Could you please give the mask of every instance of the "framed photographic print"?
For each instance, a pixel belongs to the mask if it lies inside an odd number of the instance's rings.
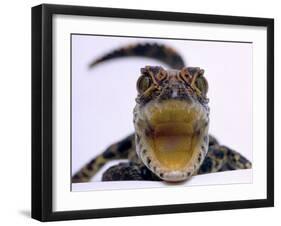
[[[54,5],[43,4],[32,8],[32,217],[41,221],[127,216],[245,208],[268,207],[274,205],[274,25],[273,19],[123,9]]]

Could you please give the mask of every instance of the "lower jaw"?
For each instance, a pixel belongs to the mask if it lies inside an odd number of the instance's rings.
[[[186,180],[192,176],[191,174],[187,174],[186,172],[178,171],[170,171],[172,172],[167,172],[164,174],[163,174],[161,179],[165,181],[165,182],[174,183],[178,183],[182,182]]]

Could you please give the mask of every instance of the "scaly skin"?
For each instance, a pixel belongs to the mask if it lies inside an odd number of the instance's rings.
[[[138,44],[122,48],[105,55],[89,65],[94,66],[107,60],[128,56],[140,56],[158,59],[176,70],[166,70],[159,66],[155,67],[147,66],[141,70],[141,75],[137,83],[138,93],[134,115],[135,133],[112,145],[78,171],[72,178],[72,183],[88,182],[99,170],[105,163],[114,159],[128,159],[129,163],[121,163],[108,169],[103,175],[102,181],[115,180],[164,180],[170,182],[174,182],[186,180],[195,175],[222,171],[251,168],[251,162],[237,152],[225,146],[220,145],[214,137],[208,134],[209,118],[209,111],[207,94],[208,86],[202,69],[194,67],[185,67],[181,56],[174,50],[163,45],[153,44]]]

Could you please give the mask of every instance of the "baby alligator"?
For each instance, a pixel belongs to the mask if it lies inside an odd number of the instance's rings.
[[[168,69],[158,66],[147,66],[141,69],[141,74],[137,82],[138,95],[136,99],[136,105],[133,112],[134,116],[133,122],[135,129],[135,133],[116,143],[111,145],[102,153],[89,162],[72,177],[72,183],[85,182],[90,180],[104,164],[113,159],[126,159],[130,161],[110,167],[102,176],[102,181],[123,180],[163,180],[169,182],[184,181],[197,174],[201,174],[231,170],[251,168],[251,162],[237,152],[225,146],[219,144],[215,138],[208,134],[209,124],[209,110],[207,94],[208,90],[208,84],[204,74],[204,70],[197,67],[185,67],[182,57],[173,49],[164,45],[146,43],[133,45],[118,49],[105,55],[91,63],[90,68],[107,60],[116,58],[130,56],[147,57],[159,60],[173,69]]]

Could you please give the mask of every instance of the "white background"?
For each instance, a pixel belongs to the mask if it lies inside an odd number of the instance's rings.
[[[159,65],[159,61],[141,58],[126,58],[108,62],[91,69],[88,66],[94,59],[117,48],[136,43],[161,43],[174,48],[184,59],[187,66],[198,66],[204,69],[209,85],[208,97],[210,101],[209,105],[211,109],[210,118],[210,131],[222,144],[240,152],[252,162],[252,122],[253,118],[252,114],[253,102],[252,97],[253,89],[252,70],[253,66],[252,57],[252,43],[236,43],[182,40],[170,40],[96,36],[86,35],[72,35],[72,173],[74,173],[88,161],[103,151],[112,143],[118,141],[134,131],[132,111],[135,105],[136,91],[136,81],[140,74],[140,68],[146,65]],[[233,40],[239,39],[232,36]]]
[[[30,7],[40,2],[35,0],[27,2],[15,1],[8,3],[2,3],[1,24],[1,70],[2,68],[0,93],[1,113],[0,121],[1,129],[1,150],[3,154],[0,165],[2,174],[1,183],[1,220],[2,225],[27,224],[37,224],[39,223],[27,217],[30,213],[30,132]],[[244,224],[253,224],[258,223],[265,224],[271,221],[277,221],[277,215],[280,209],[280,178],[276,182],[276,208],[270,208],[212,212],[165,215],[94,220],[54,223],[64,225],[90,225],[94,224],[101,225],[133,225],[156,224],[160,222],[168,225],[181,222],[202,225],[217,225],[219,221],[222,224],[235,225],[242,220]],[[279,8],[276,1],[249,2],[243,1],[223,1],[215,0],[211,2],[198,1],[182,2],[177,0],[158,3],[144,0],[139,2],[119,1],[95,2],[95,6],[100,6],[148,9],[202,13],[222,14],[267,17],[275,17],[276,41],[281,39]],[[281,149],[281,143],[279,138],[281,125],[280,118],[276,118],[276,150]],[[92,1],[47,1],[51,3],[56,3],[93,5]],[[276,42],[276,62],[280,61],[280,44]],[[280,177],[281,166],[276,164],[276,179]],[[276,102],[280,102],[281,92],[276,89]],[[281,114],[281,106],[276,104],[276,115]],[[275,75],[281,74],[280,66],[276,65]],[[276,76],[275,84],[280,84],[280,79]],[[280,154],[276,151],[275,159],[280,159]]]

